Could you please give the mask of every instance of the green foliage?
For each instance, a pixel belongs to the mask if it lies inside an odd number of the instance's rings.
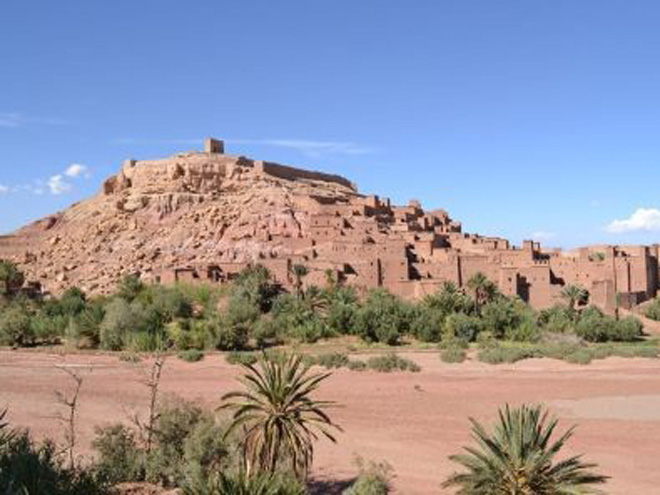
[[[642,335],[643,325],[640,320],[632,316],[624,318],[618,321],[611,317],[604,315],[599,311],[594,308],[590,308],[584,312],[575,327],[575,334],[589,342],[605,342],[612,341],[629,342],[639,339]]]
[[[34,344],[36,337],[32,326],[29,312],[27,308],[18,304],[14,304],[0,311],[0,345],[25,346]]]
[[[103,428],[97,427],[95,431],[95,438],[92,445],[99,455],[95,467],[102,478],[113,484],[124,482],[142,481],[145,477],[145,468],[146,454],[139,448],[134,431],[122,424],[118,423]]]
[[[366,462],[362,459],[358,457],[356,460],[359,470],[359,476],[353,485],[347,489],[343,491],[342,495],[386,495],[390,493],[393,470],[391,466],[385,462],[376,463],[372,461]]]
[[[559,461],[555,459],[573,433],[573,428],[560,435],[558,439],[553,439],[558,422],[541,406],[523,406],[511,409],[508,405],[499,412],[499,420],[491,432],[471,417],[472,433],[476,446],[465,448],[465,454],[451,456],[450,459],[461,466],[463,472],[453,474],[442,486],[446,488],[455,487],[458,494],[473,495],[491,495],[496,493],[545,495],[590,493],[593,485],[605,483],[608,478],[590,471],[597,465],[582,462],[581,456],[570,457]]]
[[[358,335],[368,342],[379,342],[391,345],[397,345],[401,343],[402,335],[408,331],[411,311],[405,303],[388,292],[382,289],[375,289],[369,293],[363,305],[358,312],[355,324],[355,330]]]
[[[23,285],[25,281],[24,275],[12,261],[0,260],[0,297],[10,297],[16,294],[16,293]]]
[[[198,488],[194,490],[184,489],[184,495],[305,495],[307,492],[304,485],[293,477],[278,473],[276,474],[260,473],[250,476],[246,475],[244,470],[234,474],[220,473],[216,480],[203,488]]]
[[[231,298],[229,304],[225,313],[220,316],[216,332],[216,348],[222,350],[237,350],[245,348],[247,344],[253,328],[260,315],[259,310],[255,305],[246,299],[238,298]]]
[[[538,323],[544,331],[555,333],[568,333],[573,331],[573,315],[568,307],[561,305],[555,305],[555,306],[540,311],[538,315]]]
[[[79,348],[96,348],[100,343],[100,328],[106,313],[103,303],[98,300],[86,305],[86,307],[76,315],[69,318],[65,333],[67,341]]]
[[[466,353],[465,349],[459,346],[451,346],[441,350],[440,356],[443,362],[448,363],[460,363],[466,360]]]
[[[187,349],[189,350],[179,351],[178,356],[181,360],[189,362],[198,362],[204,359],[204,353],[197,349]]]
[[[656,298],[647,306],[644,311],[644,315],[648,318],[656,321],[660,321],[660,298]]]
[[[587,303],[589,295],[588,291],[583,287],[579,285],[567,285],[562,289],[561,294],[563,298],[567,300],[569,311],[574,312],[577,305],[582,305]]]
[[[62,458],[58,457],[57,450],[54,444],[49,441],[37,445],[26,432],[12,430],[7,432],[2,432],[0,443],[0,493],[10,495],[100,495],[109,493],[107,487],[88,470],[77,467],[65,467]],[[2,429],[7,430],[5,425]]]
[[[478,272],[471,276],[467,283],[468,288],[473,292],[476,312],[480,313],[482,305],[495,300],[500,295],[496,284],[487,278],[482,272]]]
[[[231,447],[225,440],[225,430],[218,425],[212,415],[193,403],[176,400],[167,404],[159,410],[158,418],[154,431],[155,443],[151,451],[147,451],[144,443],[133,430],[120,424],[97,429],[93,445],[98,453],[97,469],[100,475],[112,483],[131,481],[148,481],[165,485],[191,488],[207,486],[217,472],[232,466]]]
[[[327,302],[326,315],[326,324],[331,332],[340,335],[353,333],[358,311],[358,303],[356,294],[354,288],[336,287],[325,292],[324,296]]]
[[[456,338],[468,342],[474,341],[483,328],[482,320],[475,316],[471,316],[461,313],[455,313],[448,316],[445,325],[445,333],[448,338]]]
[[[252,306],[262,312],[266,312],[270,310],[273,300],[277,295],[278,291],[275,285],[271,283],[271,277],[268,269],[261,265],[254,265],[246,268],[239,274],[232,287],[232,298],[243,300]]]
[[[145,288],[145,286],[138,275],[133,274],[124,276],[119,283],[117,289],[117,296],[123,299],[129,303],[133,302],[141,293]]]
[[[251,352],[243,352],[233,351],[228,353],[227,353],[225,358],[228,363],[234,365],[252,365],[257,363],[259,359],[258,354]]]
[[[418,339],[424,342],[438,342],[441,340],[445,326],[445,322],[447,315],[443,310],[434,308],[427,305],[423,304],[417,306],[412,312],[412,319],[410,327],[411,333]]]
[[[367,368],[379,372],[386,372],[388,373],[396,371],[404,371],[417,372],[421,371],[421,367],[413,361],[409,359],[401,357],[394,353],[390,353],[385,355],[369,358],[366,363]]]
[[[245,365],[245,373],[241,381],[244,386],[244,390],[227,393],[223,398],[222,408],[234,411],[229,431],[242,431],[241,445],[244,467],[274,474],[281,469],[292,470],[300,480],[305,478],[313,462],[313,441],[319,433],[334,442],[336,438],[329,432],[333,428],[339,429],[325,412],[332,402],[315,400],[311,396],[330,375],[326,373],[311,373],[301,356],[263,354],[257,365]]]

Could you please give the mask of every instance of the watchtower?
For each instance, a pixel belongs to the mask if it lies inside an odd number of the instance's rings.
[[[224,141],[212,138],[206,138],[205,141],[204,150],[206,153],[219,154],[224,154],[225,150],[224,149]]]

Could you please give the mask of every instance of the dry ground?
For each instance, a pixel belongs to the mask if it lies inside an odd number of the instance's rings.
[[[409,353],[409,357],[424,367],[421,373],[382,374],[371,372],[337,371],[322,389],[322,397],[340,402],[344,406],[334,412],[334,418],[346,429],[336,446],[326,441],[318,444],[315,474],[321,478],[348,480],[356,474],[352,459],[355,453],[374,460],[386,460],[395,468],[397,492],[409,495],[443,493],[438,485],[454,469],[447,456],[458,451],[469,440],[468,415],[486,421],[492,420],[499,405],[506,403],[545,402],[558,414],[564,427],[577,422],[580,426],[566,453],[584,453],[612,478],[607,487],[608,494],[658,494],[660,472],[657,468],[660,455],[660,360],[610,358],[584,366],[543,359],[530,360],[512,365],[491,366],[476,362],[451,365],[442,363],[436,353]],[[148,396],[140,382],[145,363],[135,364],[123,362],[113,355],[62,355],[32,352],[0,351],[0,407],[9,406],[9,418],[13,424],[30,427],[37,435],[47,435],[61,439],[62,427],[53,416],[62,411],[54,397],[54,391],[71,389],[70,378],[56,366],[78,367],[85,378],[81,396],[80,427],[81,446],[87,454],[95,425],[126,419],[132,411],[144,412]],[[213,355],[198,363],[186,363],[170,357],[163,375],[163,390],[191,399],[199,399],[210,406],[218,405],[221,394],[235,387],[234,381],[238,368],[226,364],[222,355]]]

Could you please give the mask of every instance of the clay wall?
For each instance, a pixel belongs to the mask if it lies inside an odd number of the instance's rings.
[[[270,162],[256,161],[254,165],[257,172],[263,173],[280,178],[290,180],[302,179],[323,181],[336,183],[354,190],[356,189],[354,184],[347,179],[338,175],[316,172],[278,164]]]

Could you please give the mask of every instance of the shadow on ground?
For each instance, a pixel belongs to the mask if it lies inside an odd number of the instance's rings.
[[[325,480],[319,479],[308,482],[309,495],[341,495],[343,491],[350,487],[356,480],[356,478],[343,480]]]

